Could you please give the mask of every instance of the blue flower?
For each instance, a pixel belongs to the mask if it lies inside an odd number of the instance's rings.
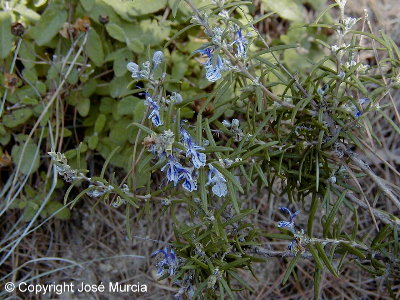
[[[174,251],[171,247],[165,247],[164,249],[158,250],[152,253],[151,256],[154,256],[160,253],[163,254],[164,258],[157,263],[156,265],[158,268],[157,272],[159,276],[163,275],[165,270],[168,269],[169,275],[172,276],[174,275],[177,269],[178,265],[178,261]]]
[[[197,184],[195,180],[193,178],[190,170],[186,168],[182,168],[180,171],[180,174],[178,178],[178,181],[184,180],[183,184],[182,182],[182,187],[188,191],[191,192],[195,190],[197,190]]]
[[[293,239],[288,246],[288,249],[291,251],[293,251],[294,248],[296,243],[297,243],[295,239]]]
[[[127,68],[132,74],[132,78],[138,78],[142,77],[140,75],[140,70],[139,66],[135,63],[134,62],[130,62],[127,64]]]
[[[176,159],[174,156],[170,155],[167,162],[161,169],[161,171],[165,171],[163,170],[167,168],[167,179],[174,182],[174,186],[176,186],[179,181],[180,173],[182,173],[182,172],[184,168]]]
[[[369,98],[362,98],[358,100],[358,102],[361,106],[369,102]]]
[[[198,150],[204,150],[204,148],[196,145],[195,145],[191,148],[187,149],[186,153],[186,157],[191,157],[192,161],[193,164],[196,169],[198,169],[206,164],[206,154],[195,151]]]
[[[198,150],[204,150],[204,148],[200,146],[197,145],[187,131],[181,127],[180,131],[181,135],[181,138],[186,148],[186,156],[187,158],[191,158],[193,164],[196,169],[200,168],[201,166],[205,166],[206,162],[206,155],[203,153],[198,152]]]
[[[219,197],[221,197],[226,196],[227,192],[226,180],[222,174],[214,167],[210,164],[208,164],[209,168],[208,181],[206,184],[207,185],[213,184],[212,189],[213,194]]]
[[[159,126],[160,126],[164,123],[161,121],[160,114],[160,109],[157,103],[150,97],[149,93],[146,92],[146,99],[144,103],[149,107],[151,111],[148,117],[148,119],[151,119],[153,124],[158,127]]]
[[[243,37],[241,28],[236,32],[237,36],[237,39],[230,45],[236,44],[237,52],[237,57],[241,58],[245,58],[246,57],[247,47],[246,45],[249,43],[247,39]]]
[[[166,164],[162,167],[161,171],[164,171],[166,168],[167,177],[168,181],[173,181],[175,186],[181,181],[183,180],[182,187],[188,191],[191,192],[197,189],[197,184],[195,180],[193,179],[192,175],[191,170],[182,166],[173,155],[170,155]]]
[[[225,68],[225,67],[221,58],[218,54],[216,58],[216,63],[214,66],[213,61],[213,53],[214,49],[210,47],[203,49],[199,49],[193,52],[194,53],[199,53],[207,56],[207,59],[205,63],[202,64],[205,66],[207,80],[211,82],[214,82],[221,78],[221,73]]]
[[[213,63],[211,58],[208,62],[208,63],[205,64],[206,74],[206,79],[211,82],[214,82],[218,80],[222,77],[221,72],[223,69],[224,71],[224,65],[219,55],[217,57],[217,61],[214,67]]]
[[[162,51],[156,51],[153,55],[153,60],[152,58],[154,65],[155,66],[156,66],[160,64],[163,60],[164,59],[164,55]]]
[[[294,218],[301,212],[299,211],[294,212],[296,213],[292,213],[288,208],[284,207],[280,207],[279,209],[283,212],[289,214],[289,221],[280,221],[277,223],[277,227],[282,228],[286,228],[292,232],[295,233],[295,229]]]
[[[203,55],[205,55],[209,58],[207,59],[212,59],[212,54],[214,50],[212,47],[208,47],[204,49],[199,49],[194,51],[193,54],[195,53],[199,53]]]

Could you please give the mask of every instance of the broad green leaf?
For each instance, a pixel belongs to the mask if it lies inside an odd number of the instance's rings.
[[[88,34],[88,39],[86,45],[86,51],[88,56],[96,66],[101,66],[104,62],[104,57],[103,42],[100,38],[96,31],[92,28],[91,28]]]
[[[144,46],[140,39],[130,39],[127,41],[127,45],[130,50],[138,54],[140,54],[144,52]]]
[[[114,72],[115,76],[119,77],[125,75],[127,72],[128,71],[126,66],[131,60],[132,56],[131,52],[126,48],[124,48],[123,51],[120,51],[118,56],[115,59],[113,65]]]
[[[7,57],[11,50],[12,46],[11,22],[11,16],[9,12],[0,12],[0,58],[2,59],[6,57]]]
[[[78,111],[78,112],[82,117],[86,117],[88,115],[90,108],[90,100],[87,98],[83,98],[85,99],[79,99],[76,107]]]
[[[91,11],[95,3],[95,0],[80,0],[80,2],[83,7],[86,11]]]
[[[131,81],[131,80],[130,76],[126,75],[125,76],[119,77],[114,77],[114,79],[110,82],[109,86],[110,92],[110,96],[114,98],[122,97],[128,94],[129,94],[130,88],[129,90],[128,86]]]
[[[93,135],[89,137],[88,140],[87,139],[89,149],[93,150],[96,149],[96,148],[98,144],[99,138],[97,135]]]
[[[128,133],[128,127],[130,123],[130,121],[126,119],[121,119],[113,125],[110,131],[109,136],[111,140],[115,143],[119,145],[124,143],[128,140],[128,136],[127,131]]]
[[[303,17],[305,13],[304,9],[302,5],[302,4],[297,1],[289,0],[278,0],[280,1],[272,0],[262,0],[262,1],[270,10],[274,11],[280,16],[285,19],[292,21],[296,21],[301,22],[303,21]]]
[[[154,13],[160,10],[166,6],[168,0],[137,0],[133,1],[113,0],[102,0],[106,3],[112,7],[117,14],[127,21],[131,21],[135,19],[135,17],[147,14]]]
[[[35,62],[35,50],[34,45],[33,43],[26,40],[25,39],[23,43],[21,43],[20,48],[18,55],[21,59],[22,57],[22,61],[21,61],[25,68],[30,69],[34,67],[35,65],[34,60]]]
[[[66,10],[59,6],[54,5],[47,8],[41,17],[37,25],[32,28],[32,35],[37,45],[41,46],[49,42],[53,37],[57,35],[58,32],[66,21],[68,14]]]
[[[172,14],[175,19],[179,6],[179,5],[181,1],[182,0],[175,0],[172,6]]]
[[[119,115],[132,115],[135,111],[137,104],[141,101],[140,99],[133,96],[127,96],[118,102],[117,110]]]
[[[105,125],[106,121],[106,116],[103,114],[99,114],[97,117],[95,124],[94,130],[96,131],[94,132],[100,133],[103,129]]]
[[[63,206],[60,202],[52,201],[47,204],[45,209],[48,214],[49,215],[53,215],[51,214],[56,213],[55,216],[58,219],[62,220],[66,220],[70,219],[71,214],[69,209],[68,208]]]
[[[106,29],[109,35],[115,39],[119,41],[124,42],[126,41],[126,38],[124,30],[118,25],[114,23],[110,23],[106,25]]]
[[[35,0],[34,2],[34,6],[36,7],[40,7],[48,2],[46,1],[48,0]]]
[[[4,116],[3,119],[3,123],[6,127],[13,128],[25,123],[32,115],[33,113],[32,109],[28,108],[23,108],[12,111],[12,113]]]
[[[128,24],[124,25],[124,30],[127,37],[129,41],[133,40],[138,39],[144,44],[142,45],[158,46],[162,44],[166,39],[169,35],[170,31],[170,21],[164,21],[161,23],[154,19],[146,19],[137,24]]]
[[[40,17],[40,13],[39,15],[38,13],[22,4],[19,4],[14,7],[14,11],[18,12],[21,16],[25,17],[31,21],[35,22],[39,21]]]
[[[20,172],[26,175],[29,175],[33,173],[38,169],[40,162],[40,152],[36,144],[28,143],[22,156],[22,152],[24,145],[15,145],[12,149],[12,155],[13,161],[16,165],[20,164]]]

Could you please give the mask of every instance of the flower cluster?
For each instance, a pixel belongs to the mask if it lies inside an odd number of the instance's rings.
[[[64,154],[57,152],[57,153],[53,151],[47,153],[49,154],[49,155],[55,163],[55,167],[57,172],[60,176],[63,176],[65,181],[67,182],[71,182],[77,179],[80,179],[81,177],[77,170],[73,169],[69,166],[66,158]]]
[[[157,66],[161,64],[164,58],[164,54],[160,51],[156,51],[153,55],[152,62],[153,64],[151,69],[151,63],[150,61],[146,61],[143,63],[141,69],[138,64],[134,62],[130,62],[127,64],[127,68],[132,74],[132,78],[137,79],[152,79],[152,75]]]
[[[167,271],[170,277],[171,276],[175,275],[179,265],[179,260],[176,255],[172,247],[165,247],[164,249],[158,250],[152,253],[151,256],[154,256],[161,253],[163,255],[163,259],[162,259],[156,264],[157,268],[157,272],[160,277],[164,275],[166,270],[168,270]]]
[[[182,166],[173,155],[169,155],[168,158],[167,162],[161,169],[161,171],[166,171],[168,181],[170,181],[174,182],[174,186],[176,186],[179,182],[183,180],[183,182],[182,187],[188,191],[191,192],[197,189],[197,182],[193,178],[191,170]]]
[[[168,129],[161,134],[153,134],[145,138],[143,143],[147,149],[153,153],[153,155],[159,158],[166,158],[166,163],[161,169],[161,171],[165,172],[167,180],[174,183],[175,187],[181,182],[184,189],[190,192],[197,190],[197,174],[196,169],[206,166],[206,154],[199,151],[204,150],[204,147],[198,145],[188,131],[181,126],[180,129],[180,140],[186,150],[174,149],[172,147],[174,140],[174,133]],[[214,167],[210,164],[208,164],[209,170],[207,185],[212,185],[212,190],[213,194],[219,197],[224,197],[227,193],[226,178]],[[179,161],[179,157],[182,157],[182,153],[185,153],[185,157],[190,160],[192,166],[186,167]]]

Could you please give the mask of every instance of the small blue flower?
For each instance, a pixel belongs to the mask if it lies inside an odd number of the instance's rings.
[[[171,97],[170,96],[171,100],[175,103],[173,104],[181,104],[183,100],[182,96],[181,95],[181,94],[174,92],[172,92]]]
[[[152,253],[151,256],[154,256],[160,253],[163,254],[164,258],[160,261],[156,265],[158,268],[157,272],[159,276],[163,275],[166,269],[168,269],[169,275],[172,276],[174,275],[177,269],[178,265],[178,261],[174,251],[171,247],[165,247],[164,249],[158,250]]]
[[[220,56],[218,54],[217,56],[215,66],[213,63],[213,53],[214,49],[210,47],[203,49],[199,49],[193,52],[194,53],[199,53],[207,56],[207,61],[203,64],[205,67],[207,80],[211,82],[214,82],[221,78],[221,73],[225,68],[224,64]]]
[[[296,243],[297,243],[295,239],[293,239],[288,246],[288,250],[293,251],[294,248]]]
[[[156,66],[160,64],[163,60],[164,59],[164,55],[162,51],[156,51],[153,55],[153,60],[152,58],[154,66]]]
[[[184,168],[176,159],[174,156],[170,155],[167,162],[161,169],[161,171],[165,171],[163,170],[167,168],[167,179],[174,182],[174,186],[176,186],[179,181],[179,176],[182,171]]]
[[[282,228],[286,228],[292,232],[295,233],[295,229],[294,218],[301,212],[299,211],[294,212],[296,213],[292,213],[288,208],[284,207],[280,207],[279,209],[283,212],[289,214],[289,221],[280,221],[277,223],[277,227]]]
[[[196,145],[195,145],[191,148],[190,148],[186,151],[186,155],[187,157],[191,157],[192,161],[193,164],[196,169],[198,169],[206,164],[206,154],[195,151],[198,150],[204,150],[204,148]]]
[[[359,110],[355,110],[353,113],[353,115],[354,117],[359,118],[362,114]]]
[[[208,178],[208,182],[205,184],[208,185],[212,184],[212,190],[213,194],[219,197],[221,197],[226,196],[227,192],[227,189],[226,180],[222,174],[214,167],[210,164],[208,164],[209,168]]]
[[[150,97],[149,93],[146,92],[146,99],[144,103],[149,107],[151,111],[148,117],[148,119],[151,119],[153,124],[158,127],[159,126],[160,126],[164,123],[161,121],[160,114],[160,109],[157,103]]]
[[[140,75],[140,70],[139,66],[135,63],[134,62],[130,62],[127,64],[127,68],[132,74],[132,78],[138,78],[142,77]]]
[[[182,184],[183,188],[190,192],[197,190],[197,184],[195,180],[193,178],[190,170],[186,168],[182,168],[180,171],[180,174],[178,178],[178,181],[184,180],[184,182]]]
[[[219,55],[217,57],[217,61],[214,67],[212,60],[212,59],[209,60],[207,64],[205,64],[206,74],[206,79],[211,82],[214,82],[218,80],[222,77],[221,71],[225,70],[224,69],[224,65]]]
[[[362,98],[358,100],[358,102],[361,106],[369,102],[370,101],[369,98],[364,97],[366,98]]]
[[[237,36],[237,39],[230,45],[232,45],[236,44],[237,52],[237,57],[241,58],[245,58],[246,56],[247,48],[247,44],[249,43],[247,39],[243,37],[241,28],[236,32]]]
[[[206,155],[203,153],[198,152],[198,150],[204,150],[204,148],[200,146],[197,145],[187,131],[181,127],[180,131],[181,135],[181,138],[187,150],[186,151],[186,157],[191,159],[194,166],[197,169],[203,166],[205,166],[206,162]]]
[[[205,55],[210,59],[212,59],[212,54],[214,50],[212,47],[208,47],[204,49],[199,49],[194,51],[193,54],[195,53],[199,53],[203,55]]]

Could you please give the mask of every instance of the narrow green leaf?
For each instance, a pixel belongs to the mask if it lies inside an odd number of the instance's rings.
[[[292,258],[288,265],[283,278],[282,281],[282,285],[286,284],[287,281],[290,275],[294,269],[294,268],[300,259],[301,257],[301,252],[298,252],[294,258]]]
[[[310,243],[308,246],[309,250],[313,257],[317,266],[317,268],[323,270],[324,268],[324,264],[320,257],[319,257],[318,253],[312,244]]]
[[[318,252],[319,256],[322,260],[328,269],[334,276],[339,277],[339,275],[337,272],[337,271],[332,264],[332,263],[327,256],[323,247],[321,243],[317,242],[316,241],[315,246]]]
[[[217,164],[213,164],[214,167],[223,174],[225,178],[235,186],[238,188],[241,193],[244,193],[244,191],[240,184],[240,183],[233,174],[223,167],[221,165]]]
[[[327,236],[327,234],[329,230],[329,228],[335,217],[340,206],[345,198],[347,191],[343,191],[334,205],[323,227],[324,236]]]
[[[238,201],[236,196],[236,192],[233,186],[231,181],[228,181],[227,184],[227,188],[229,192],[229,194],[232,204],[234,207],[236,212],[239,213],[240,211],[239,204],[238,206]]]
[[[179,5],[181,1],[182,0],[175,0],[175,1],[172,6],[172,14],[175,19],[179,6]]]
[[[320,299],[320,285],[322,276],[321,275],[321,270],[323,269],[316,268],[314,274],[314,299],[316,300]]]
[[[317,194],[313,194],[313,196],[310,211],[308,221],[308,236],[312,236],[314,219],[315,218],[315,214],[319,206],[320,202],[319,197]]]
[[[267,188],[269,185],[269,184],[267,179],[259,164],[257,163],[255,163],[254,166],[255,167],[258,174],[259,174],[262,181],[265,185]]]
[[[366,255],[362,252],[356,248],[351,246],[347,243],[340,243],[340,246],[348,252],[352,254],[357,256],[362,259],[366,259]]]
[[[225,280],[226,279],[221,278],[220,281],[222,284],[224,288],[227,292],[231,299],[236,299],[236,298],[228,284]]]

